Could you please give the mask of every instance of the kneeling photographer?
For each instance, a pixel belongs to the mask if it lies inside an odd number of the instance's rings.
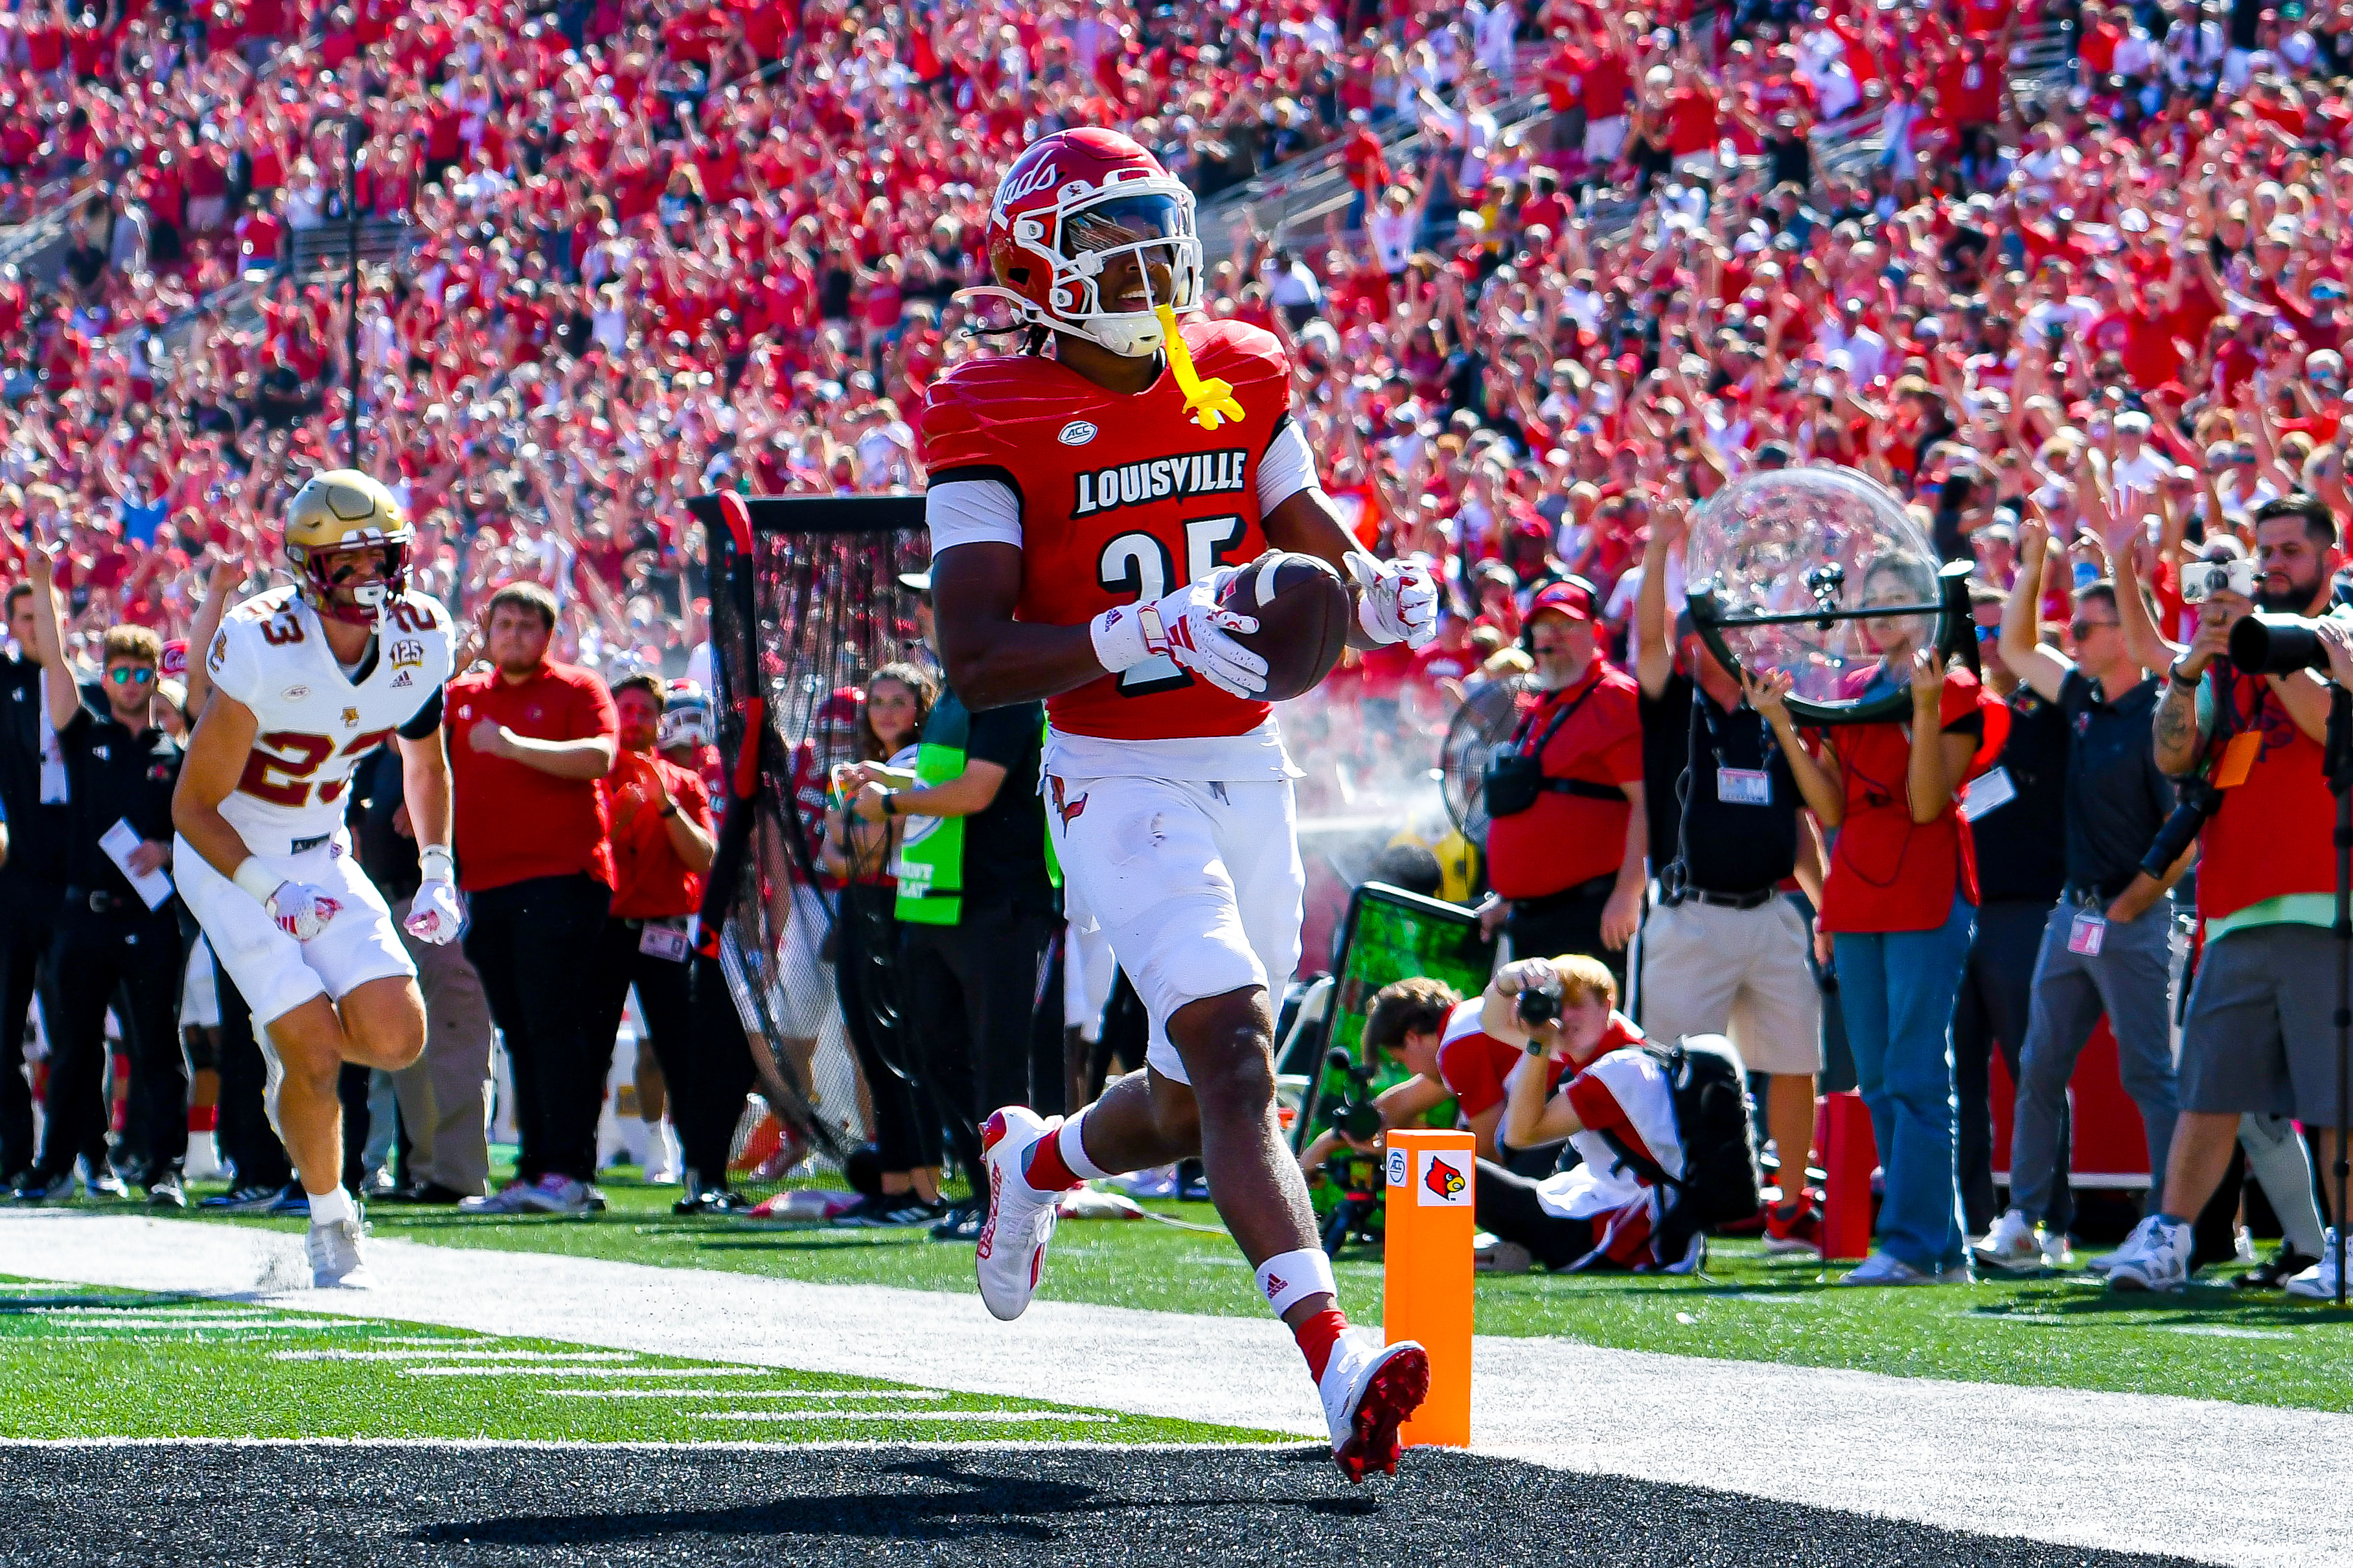
[[[2353,651],[2339,627],[2270,620],[2323,614],[2340,558],[2337,525],[2324,502],[2298,493],[2265,503],[2254,512],[2256,578],[2206,584],[2194,641],[2173,665],[2152,722],[2158,764],[2182,783],[2183,826],[2200,818],[2198,904],[2207,938],[2188,1006],[2179,1064],[2180,1114],[2167,1163],[2161,1207],[2138,1226],[2108,1271],[2114,1289],[2173,1291],[2186,1284],[2193,1252],[2192,1221],[2223,1178],[2242,1113],[2287,1113],[2320,1130],[2324,1154],[2333,1164],[2341,1146],[2334,987],[2316,981],[2342,963],[2333,927],[2336,806],[2323,768],[2330,693],[2313,666],[2325,662],[2353,682]],[[2290,1294],[2316,1298],[2333,1293],[2338,1241],[2330,1229],[2320,1263],[2286,1282]],[[2171,823],[2151,858],[2180,849]]]
[[[1689,1272],[1704,1258],[1704,1215],[1721,1194],[1698,1191],[1704,1167],[1712,1174],[1715,1163],[1685,1149],[1670,1072],[1634,1023],[1617,1011],[1616,980],[1599,961],[1584,955],[1515,960],[1499,969],[1482,1000],[1482,1027],[1488,1036],[1522,1047],[1524,1054],[1506,1079],[1502,1138],[1507,1145],[1525,1148],[1567,1139],[1581,1160],[1575,1167],[1535,1181],[1482,1158],[1475,1186],[1476,1223],[1503,1240],[1519,1245],[1549,1269],[1613,1268]],[[1747,1164],[1746,1196],[1750,1214],[1757,1208],[1756,1173],[1743,1110],[1736,1136]],[[1706,1036],[1687,1044],[1722,1053],[1736,1084],[1739,1068],[1725,1041]]]

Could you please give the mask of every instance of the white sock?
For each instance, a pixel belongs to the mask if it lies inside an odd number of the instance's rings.
[[[1293,1250],[1271,1258],[1256,1268],[1256,1280],[1261,1292],[1278,1319],[1296,1302],[1320,1293],[1336,1296],[1336,1289],[1330,1259],[1319,1247]]]
[[[356,1218],[356,1210],[352,1196],[341,1185],[327,1194],[309,1194],[311,1221],[314,1225],[326,1225]]]
[[[1115,1173],[1103,1169],[1094,1163],[1086,1152],[1081,1130],[1086,1111],[1082,1110],[1065,1120],[1057,1132],[1059,1152],[1071,1173],[1084,1180],[1100,1180]]]

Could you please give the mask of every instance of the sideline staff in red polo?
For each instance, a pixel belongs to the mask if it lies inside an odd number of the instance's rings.
[[[534,583],[503,585],[491,597],[486,626],[489,666],[470,670],[448,684],[445,703],[454,789],[456,853],[470,913],[464,950],[480,973],[512,1065],[521,1142],[517,1180],[501,1192],[460,1205],[468,1212],[583,1213],[594,1206],[596,1132],[613,1038],[593,1039],[591,990],[580,984],[580,963],[596,946],[607,918],[615,875],[600,781],[616,764],[617,721],[613,700],[595,673],[552,660],[546,653],[558,611],[552,594]]]
[[[1500,919],[1514,955],[1585,953],[1599,958],[1623,987],[1627,948],[1639,924],[1645,887],[1648,842],[1637,684],[1600,655],[1597,642],[1598,602],[1590,585],[1573,576],[1545,586],[1532,603],[1525,639],[1540,694],[1488,770],[1485,794],[1491,822],[1487,848],[1493,899],[1480,910],[1490,930]]]

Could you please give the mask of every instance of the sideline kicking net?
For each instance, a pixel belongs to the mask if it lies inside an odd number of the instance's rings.
[[[718,745],[733,772],[746,744],[757,748],[755,830],[721,943],[721,958],[739,1015],[767,1049],[755,1055],[761,1100],[748,1102],[730,1158],[735,1185],[747,1192],[776,1186],[807,1158],[837,1170],[871,1126],[844,1026],[834,971],[839,900],[816,875],[832,767],[858,760],[854,701],[844,695],[881,665],[903,659],[930,664],[915,623],[916,598],[897,578],[923,569],[929,557],[921,496],[748,498],[738,510],[707,495],[688,503],[708,536]]]

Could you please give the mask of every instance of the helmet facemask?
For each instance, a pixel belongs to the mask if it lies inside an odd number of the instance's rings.
[[[287,552],[298,571],[304,598],[322,618],[377,627],[393,602],[406,589],[406,541],[398,539],[333,549],[308,549],[290,543]],[[375,576],[364,575],[370,558],[379,564]]]
[[[1155,308],[1191,309],[1200,296],[1201,252],[1194,232],[1191,195],[1173,180],[1115,184],[1092,198],[1050,217],[1024,219],[1016,228],[1040,231],[1021,237],[1054,258],[1047,324],[1087,339],[1124,357],[1145,358],[1163,348],[1165,333]],[[1122,297],[1106,298],[1112,288]]]

